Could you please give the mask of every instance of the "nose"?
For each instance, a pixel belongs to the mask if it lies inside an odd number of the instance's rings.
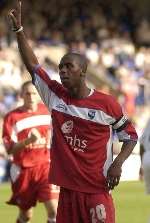
[[[59,68],[60,72],[66,72],[67,71],[67,67],[64,65]]]
[[[63,77],[67,75],[67,67],[66,66],[62,66],[59,70],[59,71],[60,76],[64,76]]]
[[[28,94],[27,96],[29,100],[33,100],[35,97],[35,95],[33,94]]]

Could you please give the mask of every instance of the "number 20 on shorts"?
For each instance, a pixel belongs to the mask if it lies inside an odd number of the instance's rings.
[[[91,216],[92,220],[92,223],[100,223],[98,222],[104,223],[106,219],[106,215],[105,206],[102,204],[97,205],[95,208],[91,208],[90,211]]]

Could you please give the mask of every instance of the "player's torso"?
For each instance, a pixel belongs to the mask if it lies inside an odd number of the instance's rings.
[[[53,127],[53,132],[51,152],[52,158],[51,164],[50,179],[52,183],[74,190],[85,192],[97,193],[102,188],[108,189],[106,179],[107,171],[112,161],[112,128],[115,130],[123,127],[127,122],[127,118],[123,115],[121,107],[113,96],[108,95],[95,91],[87,97],[82,99],[77,99],[70,98],[68,90],[64,88],[61,84],[51,80],[46,72],[39,66],[35,69],[33,81],[42,99],[52,113]],[[118,135],[119,141],[129,140],[131,136],[130,132],[132,132],[132,138],[136,139],[136,133],[130,124],[125,131],[121,131]]]
[[[34,165],[43,160],[48,161],[49,159],[49,147],[51,131],[50,127],[51,121],[51,119],[49,113],[44,109],[40,106],[35,112],[27,112],[20,109],[16,110],[17,111],[12,114],[12,139],[14,142],[18,142],[23,140],[27,138],[31,135],[31,133],[36,131],[36,135],[38,135],[38,139],[33,143],[29,144],[25,149],[18,153],[14,156],[14,161],[18,163],[22,163],[23,166],[30,166]]]
[[[61,159],[59,163],[63,160],[62,165],[66,165],[66,169],[70,170],[72,175],[77,176],[80,178],[80,174],[84,177],[88,175],[93,181],[97,180],[96,184],[98,185],[100,181],[100,177],[104,182],[104,176],[106,173],[108,165],[112,162],[112,131],[111,127],[107,123],[109,118],[106,112],[104,103],[101,104],[99,98],[96,94],[95,96],[80,100],[71,99],[59,98],[54,102],[52,107],[53,127],[53,137],[52,150],[56,157],[59,152]]]

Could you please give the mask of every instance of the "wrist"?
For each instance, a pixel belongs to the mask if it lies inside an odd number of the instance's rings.
[[[23,26],[21,26],[17,28],[13,28],[12,31],[16,33],[18,33],[22,31],[23,31]]]
[[[122,167],[123,163],[123,160],[118,158],[118,157],[114,160],[113,164],[114,162],[117,166]]]

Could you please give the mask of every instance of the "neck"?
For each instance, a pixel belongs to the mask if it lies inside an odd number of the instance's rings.
[[[83,85],[78,88],[78,87],[70,89],[69,92],[71,96],[71,97],[79,99],[87,97],[90,93],[91,88],[90,90],[85,84]]]
[[[25,110],[29,112],[33,112],[37,110],[37,105],[29,106],[24,105],[23,108]]]

